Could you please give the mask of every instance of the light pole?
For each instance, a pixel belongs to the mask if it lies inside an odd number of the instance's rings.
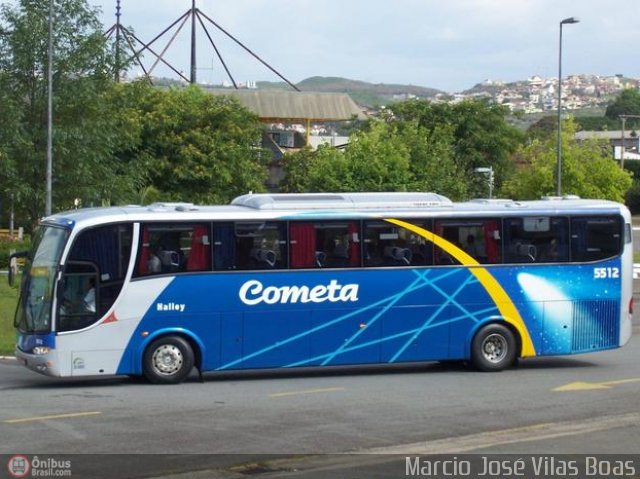
[[[561,21],[559,25],[559,51],[558,84],[558,90],[557,113],[558,120],[557,129],[557,153],[556,176],[556,192],[557,196],[561,196],[561,171],[562,167],[561,134],[561,105],[562,83],[562,35],[563,25],[568,24],[574,24],[580,21],[575,17],[569,17]]]
[[[47,80],[47,144],[46,167],[46,184],[45,207],[45,216],[51,215],[52,211],[52,183],[53,143],[53,126],[52,113],[53,109],[52,96],[52,80],[53,76],[52,72],[53,66],[53,17],[54,9],[53,0],[49,0],[49,7],[48,30],[48,57]]]
[[[490,167],[479,167],[474,169],[474,172],[484,174],[488,175],[487,176],[487,181],[489,188],[489,199],[492,199],[492,195],[494,180],[494,174],[493,169],[490,165]]]

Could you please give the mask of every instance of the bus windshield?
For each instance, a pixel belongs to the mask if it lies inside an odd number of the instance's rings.
[[[26,332],[45,333],[51,331],[51,318],[54,283],[61,255],[68,236],[68,230],[58,227],[40,226],[35,233],[31,252],[28,257],[22,282],[21,293],[15,317],[15,327],[21,331]]]

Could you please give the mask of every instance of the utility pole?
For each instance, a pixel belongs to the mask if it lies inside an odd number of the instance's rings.
[[[191,18],[192,22],[191,39],[191,58],[190,83],[195,85],[197,81],[196,74],[197,69],[196,52],[196,9],[195,0],[192,0]]]
[[[625,124],[627,118],[633,118],[635,119],[640,118],[640,115],[630,115],[622,114],[618,116],[622,120],[621,143],[621,151],[620,166],[623,170],[624,168],[625,145]]]
[[[115,55],[115,76],[114,80],[118,83],[120,82],[120,73],[121,67],[120,58],[121,54],[120,50],[121,36],[121,26],[120,22],[121,12],[120,0],[117,0],[116,5],[116,32]]]

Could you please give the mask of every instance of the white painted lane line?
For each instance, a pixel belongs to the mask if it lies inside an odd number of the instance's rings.
[[[372,454],[393,454],[416,455],[441,454],[454,454],[501,445],[578,435],[629,426],[631,424],[637,424],[640,420],[640,412],[602,417],[576,421],[566,421],[536,424],[529,426],[486,432],[437,440],[362,450],[357,453]]]

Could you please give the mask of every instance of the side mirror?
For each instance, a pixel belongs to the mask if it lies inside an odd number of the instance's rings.
[[[18,252],[15,252],[9,255],[8,281],[8,285],[12,287],[14,284],[14,277],[17,270],[17,264],[16,260],[19,258],[23,258],[28,257],[30,251],[22,251]]]

